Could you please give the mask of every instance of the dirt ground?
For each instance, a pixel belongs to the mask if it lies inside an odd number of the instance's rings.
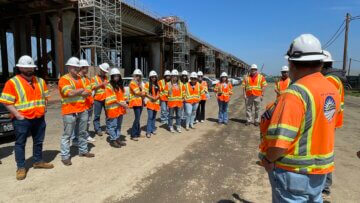
[[[73,165],[69,167],[62,165],[59,152],[61,135],[63,126],[60,114],[60,102],[51,103],[46,118],[48,124],[44,146],[44,159],[53,163],[56,167],[51,170],[43,170],[31,168],[32,141],[29,137],[26,149],[26,163],[29,170],[27,178],[23,181],[16,181],[15,176],[16,167],[13,148],[14,140],[10,138],[0,140],[0,158],[3,163],[0,167],[0,202],[271,202],[271,191],[265,171],[256,165],[259,136],[259,131],[255,126],[244,127],[244,103],[240,96],[240,88],[236,86],[234,95],[230,107],[230,121],[228,126],[216,124],[217,110],[216,101],[213,96],[207,104],[207,119],[205,123],[196,125],[197,129],[181,133],[171,134],[162,127],[158,127],[158,134],[150,139],[144,138],[137,142],[130,141],[128,133],[133,119],[133,112],[129,111],[125,117],[122,132],[126,137],[128,146],[118,149],[111,148],[106,140],[106,136],[96,138],[96,142],[89,144],[91,151],[97,155],[92,159],[81,158],[77,156],[77,149],[73,146],[71,152]],[[360,127],[357,122],[360,117],[360,98],[346,97],[345,110],[345,121],[344,128],[336,132],[336,170],[334,174],[334,180],[332,202],[357,202],[360,198],[359,182],[360,160],[356,156],[356,152],[360,150]],[[271,85],[267,91],[263,106],[275,98]],[[143,110],[142,125],[146,125],[145,121],[147,113]]]

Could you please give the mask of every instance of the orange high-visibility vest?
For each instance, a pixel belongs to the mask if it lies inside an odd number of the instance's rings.
[[[39,118],[45,115],[45,108],[46,102],[49,96],[49,93],[46,84],[44,80],[38,77],[32,77],[32,85],[24,78],[20,74],[7,81],[3,90],[0,98],[0,102],[6,105],[13,105],[21,115],[28,119]]]
[[[149,109],[156,111],[159,111],[160,109],[160,99],[159,99],[155,101],[151,101],[149,98],[146,104],[146,107]],[[160,95],[160,92],[155,92],[155,85],[153,85],[151,93],[152,96],[156,97]],[[147,93],[149,93],[149,87],[150,85],[148,81],[147,83],[145,83],[144,87],[144,91]]]
[[[185,92],[184,99],[186,103],[196,103],[200,102],[202,89],[201,90],[201,86],[197,81],[194,87],[192,87],[191,82],[188,82],[185,86]]]
[[[77,96],[69,97],[68,95],[70,91],[82,88],[84,88],[84,87],[81,81],[81,78],[73,79],[69,74],[65,74],[67,75],[62,76],[59,81],[58,87],[62,100],[61,98],[62,108],[62,115],[77,113],[78,113],[82,112],[86,110],[85,102],[85,98],[81,96]]]
[[[159,80],[158,84],[160,88],[160,100],[163,101],[168,101],[167,95],[166,94],[164,90],[165,90],[165,88],[166,84],[165,79],[161,79],[163,80]]]
[[[178,83],[174,84],[173,84],[170,82],[167,83],[165,87],[165,93],[167,94],[168,100],[168,107],[171,108],[179,107],[180,109],[183,105],[183,103],[185,87],[182,82],[178,81]]]
[[[100,87],[99,89],[95,90],[94,99],[94,100],[99,101],[104,101],[105,99],[105,87]],[[100,76],[97,75],[91,79],[92,87],[93,91],[95,88],[95,86],[97,86],[104,82],[108,82],[108,78],[105,76],[105,80],[103,81]]]
[[[343,126],[343,120],[344,102],[344,87],[341,80],[337,76],[331,75],[327,75],[325,76],[328,80],[328,81],[332,83],[338,90],[340,95],[341,101],[341,112],[338,117],[338,122],[337,127],[339,128]]]
[[[90,79],[85,76],[81,78],[82,84],[85,87],[86,91],[90,93],[90,95],[85,99],[85,103],[86,109],[90,109],[92,106],[94,102],[94,99],[92,95],[92,85]]]
[[[111,84],[108,84],[106,87],[105,92],[106,96],[105,103],[105,108],[106,114],[108,118],[116,118],[122,115],[126,114],[126,109],[119,104],[121,102],[125,102],[124,91],[119,88],[119,90],[115,90]]]
[[[260,74],[257,74],[255,78],[253,80],[252,77],[250,75],[245,77],[242,83],[242,85],[245,89],[246,95],[249,96],[262,96],[262,88],[267,86],[267,81],[266,83],[265,77]]]
[[[272,147],[285,149],[287,151],[275,163],[276,167],[289,171],[306,174],[326,174],[332,172],[334,168],[334,140],[335,128],[337,124],[337,117],[340,112],[340,96],[337,89],[319,72],[304,77],[298,80],[287,89],[277,100],[276,106],[271,116],[270,123],[267,130],[263,146],[266,146],[259,154],[260,158],[266,156],[267,149]]]
[[[132,80],[129,85],[129,90],[130,94],[129,99],[129,106],[130,108],[140,106],[144,105],[143,104],[142,102],[143,98],[140,96],[135,95],[135,93],[138,94],[142,92],[143,91],[142,87],[138,83],[133,80]]]
[[[217,83],[214,89],[214,91],[216,94],[218,100],[226,102],[229,102],[230,100],[231,95],[233,94],[232,89],[233,88],[231,83],[230,82],[226,83],[222,83],[220,82],[218,83]],[[220,96],[217,94],[221,94]]]
[[[206,81],[202,81],[201,84],[201,86],[203,90],[201,94],[201,100],[207,100],[208,86],[207,82]]]
[[[275,87],[276,89],[280,94],[284,92],[289,86],[291,82],[290,78],[288,76],[288,78],[284,80],[282,79],[280,79],[280,80],[276,82]]]

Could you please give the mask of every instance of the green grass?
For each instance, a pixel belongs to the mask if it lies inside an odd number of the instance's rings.
[[[350,96],[360,97],[360,90],[348,90],[344,93],[346,93],[346,95],[352,95]]]

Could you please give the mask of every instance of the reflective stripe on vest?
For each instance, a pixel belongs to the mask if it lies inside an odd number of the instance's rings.
[[[106,110],[115,109],[121,106],[120,105],[120,104],[117,103],[117,99],[116,94],[113,87],[111,87],[113,86],[109,84],[108,86],[107,84],[107,88],[110,88],[111,90],[115,95],[110,96],[105,99],[105,105],[106,103],[105,108]],[[108,105],[107,103],[108,103],[112,101],[114,101],[116,102]]]
[[[191,84],[189,83],[184,87],[186,87],[186,91],[185,100],[198,99],[200,99],[200,84],[198,83],[196,83],[196,87],[195,85],[194,90],[196,89],[198,90],[198,94],[194,95],[193,96],[190,92]]]
[[[279,126],[279,130],[282,131],[282,136],[287,137],[290,141],[294,140],[296,136],[295,132],[297,132],[300,136],[295,145],[294,155],[287,155],[278,160],[276,163],[280,165],[297,168],[301,172],[305,173],[315,168],[319,169],[323,168],[324,169],[329,167],[333,165],[333,152],[326,155],[311,155],[312,138],[313,130],[314,123],[316,119],[316,107],[314,97],[310,91],[304,85],[298,84],[292,84],[284,93],[289,93],[294,95],[301,99],[304,105],[305,112],[305,116],[298,131],[296,128],[283,125],[284,126]],[[269,132],[272,132],[269,126]]]
[[[95,91],[95,95],[104,94],[105,92],[105,90],[103,88],[99,88]],[[100,85],[101,81],[100,82],[100,78],[97,74],[95,77],[95,84],[96,86]]]
[[[259,74],[257,77],[257,84],[254,86],[250,86],[250,76],[247,77],[246,82],[246,87],[245,85],[246,91],[253,90],[257,90],[261,91],[262,90],[261,85],[262,78],[263,76]]]
[[[170,96],[168,97],[168,101],[179,101],[183,100],[183,94],[182,85],[184,85],[180,82],[177,83],[179,84],[177,84],[180,91],[180,96],[174,96],[172,90],[172,85],[170,81],[168,84],[169,89],[168,87],[168,92]]]
[[[14,105],[17,110],[26,110],[38,107],[44,107],[45,105],[45,97],[43,83],[42,79],[35,77],[36,82],[40,90],[40,91],[42,98],[39,100],[28,101],[26,93],[24,88],[21,82],[18,77],[17,75],[15,78],[14,76],[11,80],[15,85],[16,92],[18,96],[19,100],[19,103],[17,103]]]
[[[61,102],[63,105],[68,104],[80,102],[85,102],[84,98],[81,96],[75,96],[73,97],[69,97],[63,98],[62,97]],[[70,77],[69,75],[64,75],[66,76],[62,76],[70,82],[72,88],[75,89],[76,89],[76,86],[74,82]]]
[[[343,85],[341,79],[336,76],[330,75],[326,75],[328,76],[325,76],[328,80],[329,78],[335,81],[337,81],[335,82],[339,85],[335,88],[338,88],[339,92],[340,96],[341,95],[343,94],[342,90],[343,92],[343,87],[342,87]],[[341,101],[341,105],[340,108],[341,106],[341,111],[345,110],[344,109],[344,103],[345,102]]]

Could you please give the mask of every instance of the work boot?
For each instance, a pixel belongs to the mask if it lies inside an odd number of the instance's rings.
[[[138,138],[136,137],[131,137],[131,140],[136,141],[138,141]]]
[[[33,165],[34,170],[35,169],[50,169],[54,168],[54,165],[43,161],[35,163]]]
[[[19,168],[16,172],[16,179],[19,180],[24,180],[25,179],[27,174],[27,170],[24,168]]]
[[[2,164],[2,161],[0,159],[0,164]]]
[[[121,146],[126,146],[127,144],[119,139],[117,139],[116,142]]]
[[[68,159],[61,160],[62,162],[65,166],[69,166],[72,165],[71,159],[70,158]]]
[[[358,150],[357,155],[360,160],[360,151],[359,152]]]
[[[95,154],[87,152],[88,153],[80,154],[78,155],[81,157],[91,158],[95,157]]]
[[[103,135],[102,131],[98,131],[96,134],[101,137],[102,135],[103,137]]]
[[[116,141],[111,141],[110,143],[110,147],[111,146],[115,148],[121,148],[121,145]]]

